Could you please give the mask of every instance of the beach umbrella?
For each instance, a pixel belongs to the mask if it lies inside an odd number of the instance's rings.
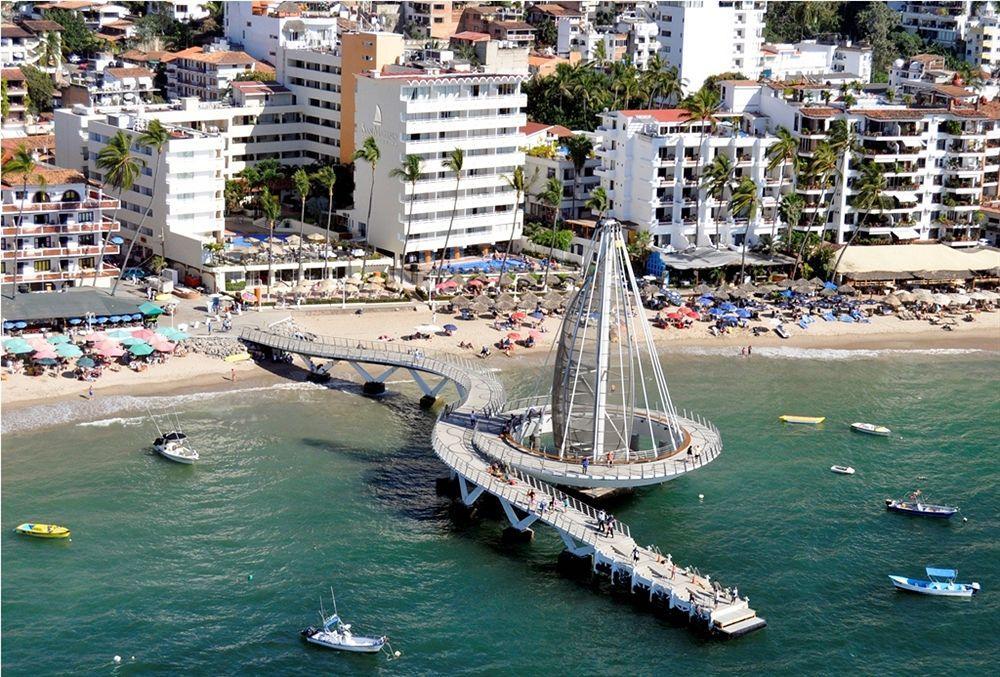
[[[950,305],[952,301],[948,295],[941,293],[931,295],[934,303],[943,307],[946,307]]]
[[[967,305],[972,302],[972,298],[968,295],[956,293],[951,295],[952,305],[959,306],[963,306]]]
[[[723,310],[728,312],[733,311],[737,308],[735,305],[729,302],[723,303],[718,306]]]
[[[794,294],[794,292],[790,289],[785,289],[779,293],[779,295],[785,298],[791,298]]]
[[[694,287],[693,291],[698,294],[704,294],[709,293],[713,290],[707,285],[703,283]]]
[[[528,333],[529,338],[536,341],[540,339],[541,338],[541,334],[542,333],[537,330],[530,330]]]
[[[150,302],[146,302],[139,306],[138,310],[145,316],[150,317],[158,316],[164,313],[164,310],[159,306]]]
[[[682,308],[682,312],[686,315],[691,318],[699,318],[700,314],[693,309],[688,307]]]
[[[82,354],[82,350],[74,344],[70,343],[56,345],[55,351],[59,357],[68,358],[80,357]]]
[[[133,338],[133,334],[129,331],[121,329],[109,332],[107,335],[109,338],[121,341],[121,340],[126,339]]]
[[[102,357],[109,358],[119,357],[125,354],[125,350],[121,346],[115,345],[104,345],[104,347],[96,348],[96,352]]]
[[[286,244],[296,245],[301,242],[301,238],[297,235],[293,234],[288,236],[285,240]]]
[[[889,295],[882,300],[883,303],[892,307],[897,308],[901,306],[903,302],[898,296],[893,295]]]
[[[519,322],[527,318],[526,312],[518,311],[511,314],[511,320]]]
[[[679,320],[683,319],[683,315],[679,312],[671,312],[666,314],[666,317],[671,320]]]
[[[711,305],[714,301],[713,297],[707,296],[702,296],[695,300],[695,305],[707,306]]]
[[[989,300],[989,297],[981,291],[973,291],[969,296],[970,299],[974,301],[985,301]]]
[[[9,330],[14,328],[14,324],[15,323],[6,321],[2,323],[2,328],[5,330]]]
[[[745,319],[749,319],[752,315],[750,311],[744,308],[738,308],[735,312],[738,317]]]
[[[169,353],[174,351],[176,347],[176,343],[164,340],[154,341],[151,345],[154,350],[158,352],[165,353]]]
[[[725,311],[720,308],[712,308],[707,312],[711,315],[717,317],[725,314]]]
[[[852,285],[848,284],[845,284],[838,287],[837,289],[838,293],[851,295],[856,293],[856,289]]]
[[[509,340],[514,341],[518,341],[521,337],[520,333],[515,332],[509,332],[506,336]]]
[[[19,329],[24,329],[27,327],[27,323],[23,321],[19,321],[15,323],[14,324],[14,328]]]
[[[544,313],[539,310],[537,310],[532,312],[529,316],[537,320],[541,320],[545,317]]]
[[[131,336],[121,339],[121,344],[125,346],[130,346],[145,343],[144,339],[141,339]]]
[[[729,301],[731,297],[728,292],[720,291],[715,293],[715,299],[723,301]]]
[[[132,331],[132,336],[139,339],[147,341],[157,335],[155,331],[149,329],[143,328],[141,329],[137,329]]]
[[[538,304],[540,300],[538,296],[531,291],[527,291],[521,295],[520,303],[522,307],[527,308],[534,308]]]
[[[46,350],[51,349],[52,345],[40,337],[34,337],[27,340],[27,342],[33,349],[38,350]]]
[[[52,348],[48,348],[43,350],[36,350],[33,355],[33,360],[38,361],[44,359],[55,359],[58,355]]]
[[[135,356],[145,356],[151,354],[155,349],[147,343],[141,342],[133,345],[129,346],[128,351]]]
[[[76,362],[76,365],[83,368],[92,368],[96,366],[96,362],[92,358],[84,356],[79,358]]]
[[[894,296],[903,303],[910,303],[914,301],[916,297],[913,293],[903,290],[895,292]]]
[[[15,354],[22,354],[34,352],[36,350],[31,345],[21,339],[11,339],[4,342],[4,347],[6,351]]]
[[[795,283],[792,279],[786,279],[778,282],[778,287],[784,289],[788,289],[792,287]]]
[[[57,334],[50,336],[46,339],[48,343],[55,345],[69,343],[70,341],[69,337],[61,334]]]
[[[446,331],[450,332],[454,332],[458,330],[457,326],[453,324],[445,324],[443,328]]]
[[[306,236],[306,239],[312,242],[325,242],[325,236],[321,234],[315,233],[311,233]]]
[[[71,318],[68,322],[72,325],[77,325],[82,324],[83,320],[80,318]]]
[[[463,296],[457,296],[451,299],[451,305],[458,309],[468,308],[472,304],[472,300],[467,297]]]
[[[35,357],[34,360],[37,364],[44,366],[54,366],[58,364],[58,360],[54,357]]]
[[[829,298],[837,295],[839,293],[834,289],[826,287],[819,292],[821,296]]]
[[[116,348],[121,348],[120,342],[113,340],[109,339],[104,341],[99,342],[94,345],[94,349],[99,350],[111,349]]]

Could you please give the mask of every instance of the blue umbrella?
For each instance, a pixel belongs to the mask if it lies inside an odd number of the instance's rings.
[[[65,343],[56,346],[55,351],[60,357],[69,358],[78,357],[82,355],[82,350],[74,344],[70,343]]]
[[[136,313],[132,315],[131,314],[131,319],[134,320],[139,320],[143,319],[143,315],[140,313]]]
[[[47,342],[51,344],[56,345],[70,343],[70,339],[66,336],[61,334],[57,334],[51,336],[47,338]]]
[[[53,366],[58,364],[58,360],[53,358],[42,358],[35,360],[36,364],[44,366]]]
[[[73,318],[68,321],[72,325],[78,325],[82,323],[84,321],[80,318]]]
[[[737,316],[741,318],[748,319],[752,316],[752,313],[748,310],[744,308],[740,308],[735,311]]]
[[[730,312],[735,310],[736,306],[730,302],[726,302],[719,305],[719,307],[725,311]]]
[[[120,316],[111,316],[108,320],[112,323],[116,323],[121,322],[123,318]]]
[[[22,354],[34,352],[34,348],[22,339],[10,339],[4,342],[4,347],[6,351],[15,354]]]
[[[447,324],[442,327],[447,331],[451,331],[453,332],[458,330],[457,326],[453,324]]]
[[[14,328],[14,323],[10,322],[3,322],[3,328],[8,330]]]
[[[712,298],[702,296],[695,301],[695,304],[703,306],[711,305],[713,302]]]
[[[92,358],[88,357],[81,357],[76,361],[76,365],[83,368],[93,368],[96,364]]]
[[[27,323],[23,321],[19,321],[14,324],[15,328],[19,329],[23,329],[27,327]]]
[[[105,316],[100,316],[95,319],[95,322],[99,324],[107,323],[109,318]]]
[[[791,298],[793,296],[793,292],[789,289],[783,290],[785,291],[780,292],[780,296],[787,298]]]
[[[144,342],[140,342],[133,345],[129,346],[128,351],[135,356],[143,356],[151,354],[154,350],[152,346]]]
[[[708,311],[710,315],[715,316],[720,316],[722,315],[726,312],[720,308],[713,308]]]

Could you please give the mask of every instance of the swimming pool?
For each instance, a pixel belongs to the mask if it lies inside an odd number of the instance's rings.
[[[496,272],[497,272],[504,266],[502,259],[481,259],[454,263],[444,266],[445,271],[451,273]],[[517,271],[524,271],[528,269],[527,265],[523,260],[512,258],[508,258],[506,265],[506,270]]]

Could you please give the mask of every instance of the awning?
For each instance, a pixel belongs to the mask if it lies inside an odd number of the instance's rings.
[[[900,140],[904,146],[913,147],[922,147],[923,142],[920,138],[916,137],[904,137]]]
[[[909,227],[898,227],[896,228],[891,228],[891,234],[900,240],[905,240],[920,239],[920,234],[915,228]]]
[[[950,579],[956,578],[958,573],[956,569],[943,569],[927,567],[926,570],[926,574],[931,577]]]
[[[901,202],[918,202],[920,198],[916,192],[912,191],[893,191],[893,196]]]
[[[712,247],[700,247],[680,252],[667,253],[654,247],[666,267],[678,270],[705,269],[740,265],[743,257],[741,252],[727,249],[716,249]],[[768,255],[747,250],[744,263],[748,266],[779,266],[790,265],[794,263],[793,258],[778,254]]]

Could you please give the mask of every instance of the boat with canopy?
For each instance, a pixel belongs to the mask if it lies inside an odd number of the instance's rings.
[[[961,597],[970,597],[979,592],[980,586],[978,582],[968,583],[960,583],[956,582],[958,571],[954,569],[949,569],[926,567],[925,571],[929,580],[917,579],[894,575],[889,575],[890,580],[897,589],[905,591],[934,596]]]

